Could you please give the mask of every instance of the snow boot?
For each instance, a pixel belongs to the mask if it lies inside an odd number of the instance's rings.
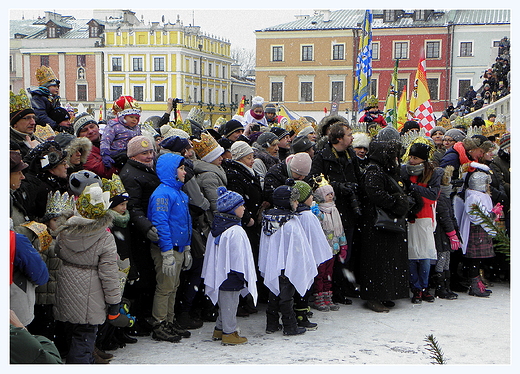
[[[311,304],[313,308],[323,312],[328,312],[330,309],[328,305],[326,305],[325,300],[325,296],[323,292],[318,293],[314,294],[315,299],[313,303]]]
[[[174,333],[181,336],[183,338],[188,338],[191,336],[191,332],[187,330],[182,328],[177,322],[175,319],[173,322],[169,322],[167,323],[167,327]]]
[[[421,299],[427,302],[434,302],[435,298],[434,296],[429,293],[429,289],[427,288],[423,288],[421,292]]]
[[[340,308],[340,306],[332,302],[332,291],[326,291],[328,292],[324,292],[324,299],[325,305],[327,305],[328,306],[330,311],[338,311]]]
[[[267,326],[266,330],[266,334],[272,334],[278,331],[281,331],[283,327],[281,324],[276,325],[278,326]]]
[[[412,289],[413,297],[412,295],[411,302],[414,304],[420,304],[422,301],[422,290],[413,288],[415,289]]]
[[[283,335],[289,336],[298,335],[302,334],[306,332],[306,328],[305,327],[301,327],[296,325],[296,326],[289,328],[284,327],[283,331]]]
[[[488,297],[490,294],[489,290],[486,289],[479,276],[472,278],[472,281],[469,290],[469,295],[481,297]]]
[[[186,312],[182,312],[177,318],[177,322],[182,329],[187,330],[197,329],[203,326],[203,321],[199,319],[195,319],[191,317],[187,311]]]
[[[213,341],[217,341],[222,340],[223,332],[215,327],[213,332],[212,339]]]
[[[389,312],[389,308],[382,304],[380,301],[376,300],[368,300],[366,303],[366,307],[374,311],[379,313],[384,312],[388,313]]]
[[[450,280],[451,274],[450,270],[445,270],[443,273],[444,275],[446,291],[451,295],[453,296],[453,299],[457,299],[458,298],[458,294],[452,291],[450,285]]]
[[[446,282],[445,275],[446,274],[444,272],[436,273],[432,276],[432,278],[435,288],[434,296],[439,298],[451,300],[456,298],[455,296],[449,293],[446,287]]]
[[[181,336],[171,331],[166,321],[162,321],[164,322],[158,323],[153,327],[152,333],[152,337],[154,340],[174,342],[179,342],[182,338]]]
[[[234,345],[243,344],[247,342],[247,338],[239,336],[237,331],[234,332],[230,334],[222,334],[222,340],[221,344],[224,345]]]
[[[296,309],[294,310],[296,315],[297,325],[301,327],[305,327],[308,330],[316,330],[317,328],[317,324],[309,321],[307,314],[308,309],[311,309],[308,307],[306,308],[300,309]]]

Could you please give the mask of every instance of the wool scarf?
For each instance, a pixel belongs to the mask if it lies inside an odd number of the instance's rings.
[[[323,216],[322,226],[325,231],[333,231],[335,236],[342,236],[344,231],[342,224],[341,217],[337,208],[334,202],[327,203],[320,203],[318,204],[320,211],[324,213]]]

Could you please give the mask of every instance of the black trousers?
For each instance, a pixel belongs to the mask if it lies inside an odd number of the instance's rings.
[[[295,329],[297,324],[296,315],[293,309],[294,301],[293,297],[295,293],[295,288],[288,278],[284,276],[282,270],[282,275],[279,276],[279,286],[280,292],[278,296],[275,295],[269,290],[268,302],[266,311],[267,321],[267,328],[276,330],[279,323],[279,313],[281,313],[282,322],[284,329]]]

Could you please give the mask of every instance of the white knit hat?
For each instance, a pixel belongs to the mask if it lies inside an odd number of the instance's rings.
[[[369,135],[363,132],[357,132],[353,134],[352,148],[366,148],[368,151],[369,147],[370,139]]]
[[[232,160],[238,160],[248,155],[249,154],[253,153],[253,149],[252,148],[247,142],[243,141],[235,141],[232,145],[230,149]]]

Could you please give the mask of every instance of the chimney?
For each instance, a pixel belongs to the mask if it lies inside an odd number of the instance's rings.
[[[331,11],[329,10],[324,10],[323,13],[323,22],[329,22],[330,20]]]

